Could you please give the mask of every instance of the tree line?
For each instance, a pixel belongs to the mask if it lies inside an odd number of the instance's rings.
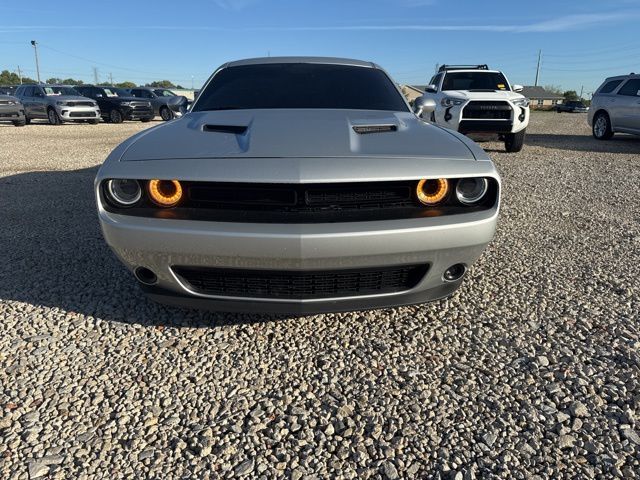
[[[22,76],[22,83],[19,76],[15,73],[8,70],[2,70],[0,73],[0,85],[18,85],[21,83],[27,84],[39,82],[27,76]],[[56,77],[48,78],[45,83],[50,84],[77,85],[83,85],[85,82],[71,78],[64,79]],[[177,85],[168,80],[161,80],[144,84],[148,87],[163,88],[172,88],[183,89],[182,85]],[[133,88],[139,85],[130,81],[125,81],[123,82],[115,82],[112,84],[108,82],[101,82],[97,84],[100,86],[110,86],[122,88]]]

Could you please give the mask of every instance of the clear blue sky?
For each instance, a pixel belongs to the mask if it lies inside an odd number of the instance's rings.
[[[94,66],[98,68],[100,81],[107,81],[111,72],[115,81],[129,80],[140,83],[165,78],[188,87],[199,87],[217,66],[229,60],[258,56],[303,55],[338,56],[374,61],[385,67],[399,83],[424,84],[433,72],[436,63],[486,63],[505,72],[513,83],[533,85],[538,49],[542,49],[541,85],[553,84],[569,89],[592,91],[605,76],[640,71],[640,0],[523,1],[364,0],[196,0],[177,2],[129,0],[31,1],[0,0],[0,69],[16,70],[18,65],[30,76],[35,77],[35,62],[30,40],[38,40],[42,77],[72,77],[92,82]]]

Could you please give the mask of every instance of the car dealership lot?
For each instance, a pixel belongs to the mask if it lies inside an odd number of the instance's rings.
[[[295,318],[279,318],[179,310],[148,302],[101,238],[91,186],[98,165],[117,143],[150,124],[0,126],[0,409],[0,478],[25,478],[49,475],[53,478],[216,478],[221,477],[364,478],[368,477],[515,478],[634,475],[640,470],[640,203],[640,138],[620,136],[602,143],[592,138],[584,114],[533,113],[524,151],[506,155],[500,142],[485,143],[503,178],[503,206],[496,239],[471,271],[462,288],[452,298],[422,306]]]

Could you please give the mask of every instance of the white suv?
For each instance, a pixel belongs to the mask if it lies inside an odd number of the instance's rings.
[[[619,132],[640,135],[640,74],[631,74],[607,78],[592,97],[591,107],[589,111],[588,121],[592,128],[593,136],[597,139],[605,140],[611,138],[615,132]]]
[[[522,149],[529,120],[529,100],[520,93],[524,87],[517,85],[511,86],[503,72],[488,69],[487,65],[465,66],[443,65],[427,86],[422,98],[435,100],[436,108],[429,119],[435,124],[464,133],[496,133],[504,140],[506,152],[517,152]]]

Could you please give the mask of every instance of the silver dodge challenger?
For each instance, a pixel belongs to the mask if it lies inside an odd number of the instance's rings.
[[[133,274],[149,298],[168,304],[217,310],[300,314],[367,309],[427,302],[451,295],[460,285],[466,272],[494,236],[500,201],[500,177],[484,151],[462,134],[424,122],[415,114],[435,108],[432,100],[419,100],[412,111],[391,77],[375,63],[333,58],[271,57],[230,62],[214,71],[189,112],[180,119],[142,131],[116,147],[99,170],[95,183],[99,217],[106,242]]]

